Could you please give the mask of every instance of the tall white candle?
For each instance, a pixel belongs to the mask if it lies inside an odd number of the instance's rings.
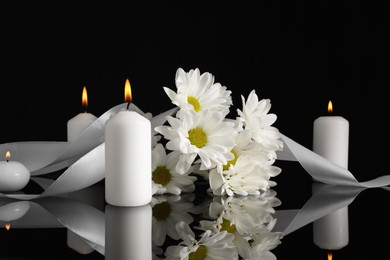
[[[333,116],[332,115],[319,117],[314,121],[313,136],[313,151],[336,164],[344,168],[348,168],[349,136],[349,122],[344,118],[340,116]],[[328,250],[336,250],[345,247],[349,242],[349,231],[348,206],[346,206],[328,214],[321,218],[313,222],[313,241],[320,248]],[[333,106],[331,101],[328,102],[328,112],[333,113]],[[315,193],[319,184],[320,183],[313,183],[313,193]]]
[[[141,206],[135,207],[120,207],[109,205],[106,206],[105,211],[105,260],[152,260],[152,209],[150,204]]]
[[[313,131],[313,151],[336,164],[348,169],[349,136],[349,122],[344,118],[340,116],[335,116],[329,115],[327,116],[321,116],[317,118],[314,122]],[[328,108],[328,112],[331,113],[333,112],[333,106],[331,101],[329,101]]]
[[[85,86],[83,87],[82,96],[82,105],[85,109],[85,111],[78,114],[67,122],[67,139],[70,143],[71,142],[75,141],[88,126],[94,122],[97,118],[97,117],[92,114],[87,112],[88,100],[87,91]]]
[[[105,198],[107,203],[117,206],[138,206],[147,204],[151,201],[152,197],[151,162],[151,124],[149,120],[136,112],[126,110],[120,112],[113,117],[106,121],[105,130]],[[129,80],[126,80],[125,89],[125,102],[131,101],[131,92]]]

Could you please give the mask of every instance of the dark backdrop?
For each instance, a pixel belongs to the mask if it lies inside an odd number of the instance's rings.
[[[241,95],[247,96],[254,88],[260,98],[270,98],[272,105],[271,112],[278,116],[275,126],[284,134],[308,148],[312,147],[312,125],[315,118],[326,113],[327,100],[332,99],[336,114],[344,116],[350,123],[350,157],[349,168],[360,182],[389,173],[386,165],[389,127],[387,121],[389,76],[389,14],[382,1],[284,1],[272,0],[268,1],[153,1],[123,1],[119,3],[108,1],[30,1],[1,4],[0,13],[0,108],[1,114],[0,143],[26,141],[66,141],[66,122],[81,111],[81,93],[83,85],[87,86],[89,102],[88,111],[98,116],[123,101],[124,80],[129,77],[132,87],[134,103],[144,111],[157,114],[173,107],[161,87],[165,86],[175,89],[175,71],[180,67],[186,70],[197,68],[215,75],[215,80],[233,91],[233,116],[237,108],[241,108]],[[285,175],[294,174],[286,170]]]

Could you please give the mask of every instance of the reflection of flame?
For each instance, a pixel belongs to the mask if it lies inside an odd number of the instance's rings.
[[[6,230],[10,230],[11,226],[10,224],[6,224],[5,226]]]
[[[5,156],[7,161],[8,160],[11,158],[11,154],[10,151],[7,151]]]
[[[332,252],[328,252],[328,260],[332,260]]]
[[[333,108],[332,101],[329,101],[328,104],[328,113],[332,113],[333,112]]]
[[[88,99],[86,87],[84,86],[82,93],[82,106],[86,109],[88,105]]]
[[[126,79],[125,86],[125,103],[130,102],[132,102],[132,95],[130,83],[128,79]]]

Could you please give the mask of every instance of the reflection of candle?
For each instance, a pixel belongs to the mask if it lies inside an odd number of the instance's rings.
[[[314,121],[313,140],[313,151],[336,164],[344,168],[348,168],[348,155],[349,133],[349,122],[341,116],[323,116],[318,118]],[[345,247],[349,242],[349,231],[348,206],[346,206],[330,213],[319,219],[313,222],[313,241],[319,248],[330,250],[336,250]],[[320,183],[313,183],[312,190],[314,194],[321,185]],[[333,112],[332,102],[329,100],[328,109],[329,114]]]
[[[28,201],[19,201],[11,203],[10,203],[0,207],[0,221],[2,221],[6,222],[5,226],[8,231],[12,225],[9,222],[22,218],[29,210],[30,208],[30,202]]]
[[[115,260],[152,260],[152,211],[151,206],[148,204],[143,206],[133,207],[120,207],[109,205],[106,206],[105,211],[105,259],[108,260],[112,259]]]
[[[348,206],[345,206],[328,214],[313,222],[313,238],[314,244],[323,249],[330,250],[335,250],[340,249],[348,245],[349,241],[349,227],[348,210]],[[321,187],[322,183],[313,182],[312,190],[314,194]]]
[[[348,168],[348,156],[349,134],[349,122],[344,118],[340,116],[330,116],[322,116],[318,118],[314,121],[313,136],[313,151],[336,164],[344,168]],[[329,101],[328,108],[328,112],[331,113],[333,112],[333,107],[331,101]]]
[[[72,142],[76,140],[85,129],[97,119],[97,117],[90,113],[86,112],[86,111],[88,104],[88,100],[87,93],[85,85],[82,92],[82,105],[85,109],[85,112],[80,113],[74,117],[70,119],[67,123],[67,138],[69,142]]]
[[[9,151],[7,151],[6,156],[6,161],[0,161],[0,191],[4,191],[8,192],[21,190],[26,186],[30,179],[30,171],[21,163],[17,161],[10,161],[11,155]]]
[[[147,204],[151,201],[152,197],[151,164],[151,124],[149,120],[136,112],[127,110],[120,112],[106,122],[105,129],[105,197],[108,204],[119,206],[138,206]],[[129,81],[126,79],[125,90],[125,102],[131,102],[131,90]]]

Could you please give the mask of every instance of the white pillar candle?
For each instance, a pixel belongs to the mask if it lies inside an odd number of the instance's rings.
[[[330,116],[322,116],[318,118],[314,121],[313,134],[313,151],[318,154],[338,165],[345,168],[348,168],[349,130],[349,122],[344,118],[340,116]],[[331,113],[333,112],[333,108],[331,100],[328,105],[328,112]]]
[[[17,161],[11,161],[11,155],[9,151],[7,151],[5,156],[7,161],[0,161],[0,191],[5,192],[11,192],[18,191],[24,188],[28,183],[30,179],[30,172],[25,165]]]
[[[347,169],[348,167],[349,139],[349,122],[344,118],[340,116],[329,116],[321,116],[314,121],[313,136],[313,151],[336,164]],[[319,248],[330,250],[336,250],[345,247],[349,242],[349,231],[348,206],[346,206],[328,214],[321,218],[313,222],[313,241]],[[333,113],[333,106],[331,101],[328,102],[328,112]],[[313,193],[316,193],[316,186],[320,184],[313,183]]]
[[[151,201],[152,197],[151,162],[151,124],[148,119],[134,111],[125,110],[120,112],[106,121],[105,130],[105,198],[107,203],[118,206],[138,206],[147,204]],[[125,101],[131,100],[130,83],[126,79],[125,90]]]
[[[109,205],[106,206],[105,211],[105,260],[152,260],[152,207],[148,204],[143,206],[133,207],[120,207]]]
[[[67,139],[70,143],[71,142],[75,141],[88,126],[94,122],[97,118],[97,117],[90,113],[86,112],[86,109],[88,105],[88,100],[86,87],[84,85],[82,93],[82,105],[85,109],[85,112],[82,112],[78,114],[67,122]]]

